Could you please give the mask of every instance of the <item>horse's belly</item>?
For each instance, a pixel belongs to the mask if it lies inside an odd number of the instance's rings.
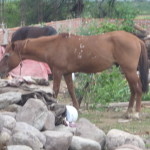
[[[95,66],[91,65],[82,67],[84,66],[80,66],[78,71],[77,72],[91,73],[94,73],[101,72],[111,67],[113,65],[111,64],[101,64],[97,65],[93,65]]]
[[[68,63],[67,64],[68,67],[67,67],[70,72],[78,72],[91,73],[95,73],[100,72],[107,69],[111,67],[114,62],[115,62],[112,56],[111,55],[107,56],[103,55],[104,56],[98,56],[98,55],[96,56],[93,54],[94,57],[84,57],[81,59],[73,59]]]

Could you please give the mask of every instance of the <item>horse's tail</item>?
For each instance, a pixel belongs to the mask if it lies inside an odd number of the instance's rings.
[[[139,69],[140,77],[142,85],[142,90],[144,93],[148,92],[148,78],[149,70],[148,57],[147,50],[144,42],[142,41],[140,41],[141,45],[141,52],[139,62]]]

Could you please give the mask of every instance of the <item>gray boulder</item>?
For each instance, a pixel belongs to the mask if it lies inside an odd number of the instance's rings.
[[[29,147],[24,145],[10,145],[12,146],[8,146],[7,145],[6,150],[31,150],[33,149]]]
[[[25,145],[30,147],[34,150],[39,150],[43,148],[43,145],[38,138],[39,137],[37,137],[29,132],[18,132],[14,134],[13,134],[8,144],[9,145]]]
[[[144,140],[146,147],[148,147],[150,150],[150,136],[148,136],[144,138]]]
[[[5,108],[5,111],[12,112],[16,112],[16,113],[23,107],[21,106],[16,104],[12,104],[8,106]]]
[[[46,141],[46,138],[39,130],[32,126],[26,123],[22,122],[18,122],[17,121],[16,126],[13,131],[14,134],[20,132],[22,132],[24,134],[28,134],[29,133],[38,138],[43,145],[45,145]]]
[[[3,119],[0,119],[0,145],[0,149],[3,149],[1,147],[2,147],[7,144],[7,143],[9,140],[11,135],[11,131],[9,129],[5,128],[4,123],[6,126],[6,124]]]
[[[51,131],[45,131],[44,134],[46,137],[46,139],[45,150],[68,150],[69,147],[71,143],[72,137],[73,135],[72,134],[67,132],[68,133],[63,132]]]
[[[88,120],[84,118],[81,118],[77,123],[77,127],[75,135],[78,136],[85,138],[86,138],[97,141],[101,146],[103,150],[105,144],[105,140],[106,136],[104,132],[101,130]]]
[[[133,145],[127,144],[125,145],[124,145],[120,147],[119,147],[116,149],[114,150],[143,150],[141,149],[140,148]]]
[[[6,115],[0,115],[0,122],[3,122],[3,127],[8,128],[6,129],[12,130],[16,125],[16,121],[13,117]]]
[[[128,144],[136,146],[142,149],[145,149],[145,144],[144,142],[139,136],[128,133],[120,130],[114,129],[113,129],[109,131],[106,138],[106,149],[109,150],[113,150],[123,145]]]
[[[55,127],[55,116],[53,112],[49,111],[48,110],[48,114],[44,125],[43,130],[53,130]]]
[[[99,143],[93,140],[87,139],[81,137],[75,136],[73,136],[71,144],[69,150],[101,150],[101,147]]]
[[[0,111],[0,115],[5,115],[10,116],[14,118],[15,118],[16,114],[16,112],[3,111],[1,113]]]
[[[19,102],[21,100],[21,96],[22,94],[18,92],[5,92],[7,93],[2,93],[0,97],[0,109],[2,109],[10,105],[11,104],[13,104]]]
[[[37,99],[30,98],[32,99],[28,99],[28,100],[19,112],[18,112],[16,116],[16,120],[19,122],[25,122],[31,125],[40,130],[43,129],[45,123],[48,115],[48,110],[46,106],[41,100]]]
[[[2,150],[8,143],[11,137],[11,130],[10,132],[7,128],[3,128],[0,133],[0,150]]]
[[[59,125],[55,127],[54,130],[54,131],[67,132],[72,133],[74,136],[76,132],[76,127],[72,127],[63,125]]]

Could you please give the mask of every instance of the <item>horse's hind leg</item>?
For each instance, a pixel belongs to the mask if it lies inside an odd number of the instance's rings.
[[[135,92],[131,85],[130,84],[129,82],[130,91],[131,93],[128,107],[128,111],[126,112],[131,113],[133,113],[133,109],[135,98]]]
[[[141,109],[141,104],[142,90],[141,83],[139,78],[136,72],[137,71],[132,71],[128,72],[125,72],[125,74],[127,81],[128,81],[131,93],[130,99],[127,112],[127,116],[125,117],[132,118],[130,117],[135,118],[139,118],[139,113]],[[133,109],[135,98],[136,100],[136,113],[133,113]]]
[[[142,85],[140,80],[138,77],[138,81],[136,89],[137,94],[136,105],[136,112],[140,112],[141,111],[141,107],[142,93]]]
[[[79,104],[76,98],[75,93],[74,87],[72,79],[72,74],[70,73],[71,74],[66,74],[65,73],[64,78],[66,82],[69,93],[72,99],[73,106],[77,109],[79,109]]]

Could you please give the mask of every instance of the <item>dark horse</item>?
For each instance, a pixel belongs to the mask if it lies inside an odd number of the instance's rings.
[[[22,27],[15,31],[12,36],[11,41],[12,42],[19,40],[24,40],[28,38],[37,38],[43,36],[48,36],[52,35],[57,34],[57,32],[53,27],[49,26],[40,27],[32,26],[24,26],[26,27]]]
[[[64,33],[52,36],[46,37],[42,37],[35,39],[30,39],[14,42],[13,42],[7,46],[5,55],[4,56],[0,63],[0,74],[1,76],[7,73],[19,64],[22,60],[27,59],[31,59],[46,62],[50,67],[52,71],[53,75],[53,89],[56,98],[59,91],[61,78],[64,76],[70,95],[72,99],[73,104],[78,110],[79,105],[75,95],[72,78],[72,72],[76,72],[95,73],[105,70],[110,67],[115,63],[119,64],[123,71],[130,87],[131,95],[127,112],[127,117],[131,117],[131,113],[135,117],[139,118],[139,113],[141,110],[141,104],[142,92],[148,92],[148,62],[147,51],[144,43],[140,39],[133,35],[129,33],[122,31],[115,31],[100,35],[88,36],[81,36]],[[137,112],[133,113],[133,108],[135,99],[136,101],[136,111]],[[139,75],[138,77],[137,70],[137,66],[139,70]]]

